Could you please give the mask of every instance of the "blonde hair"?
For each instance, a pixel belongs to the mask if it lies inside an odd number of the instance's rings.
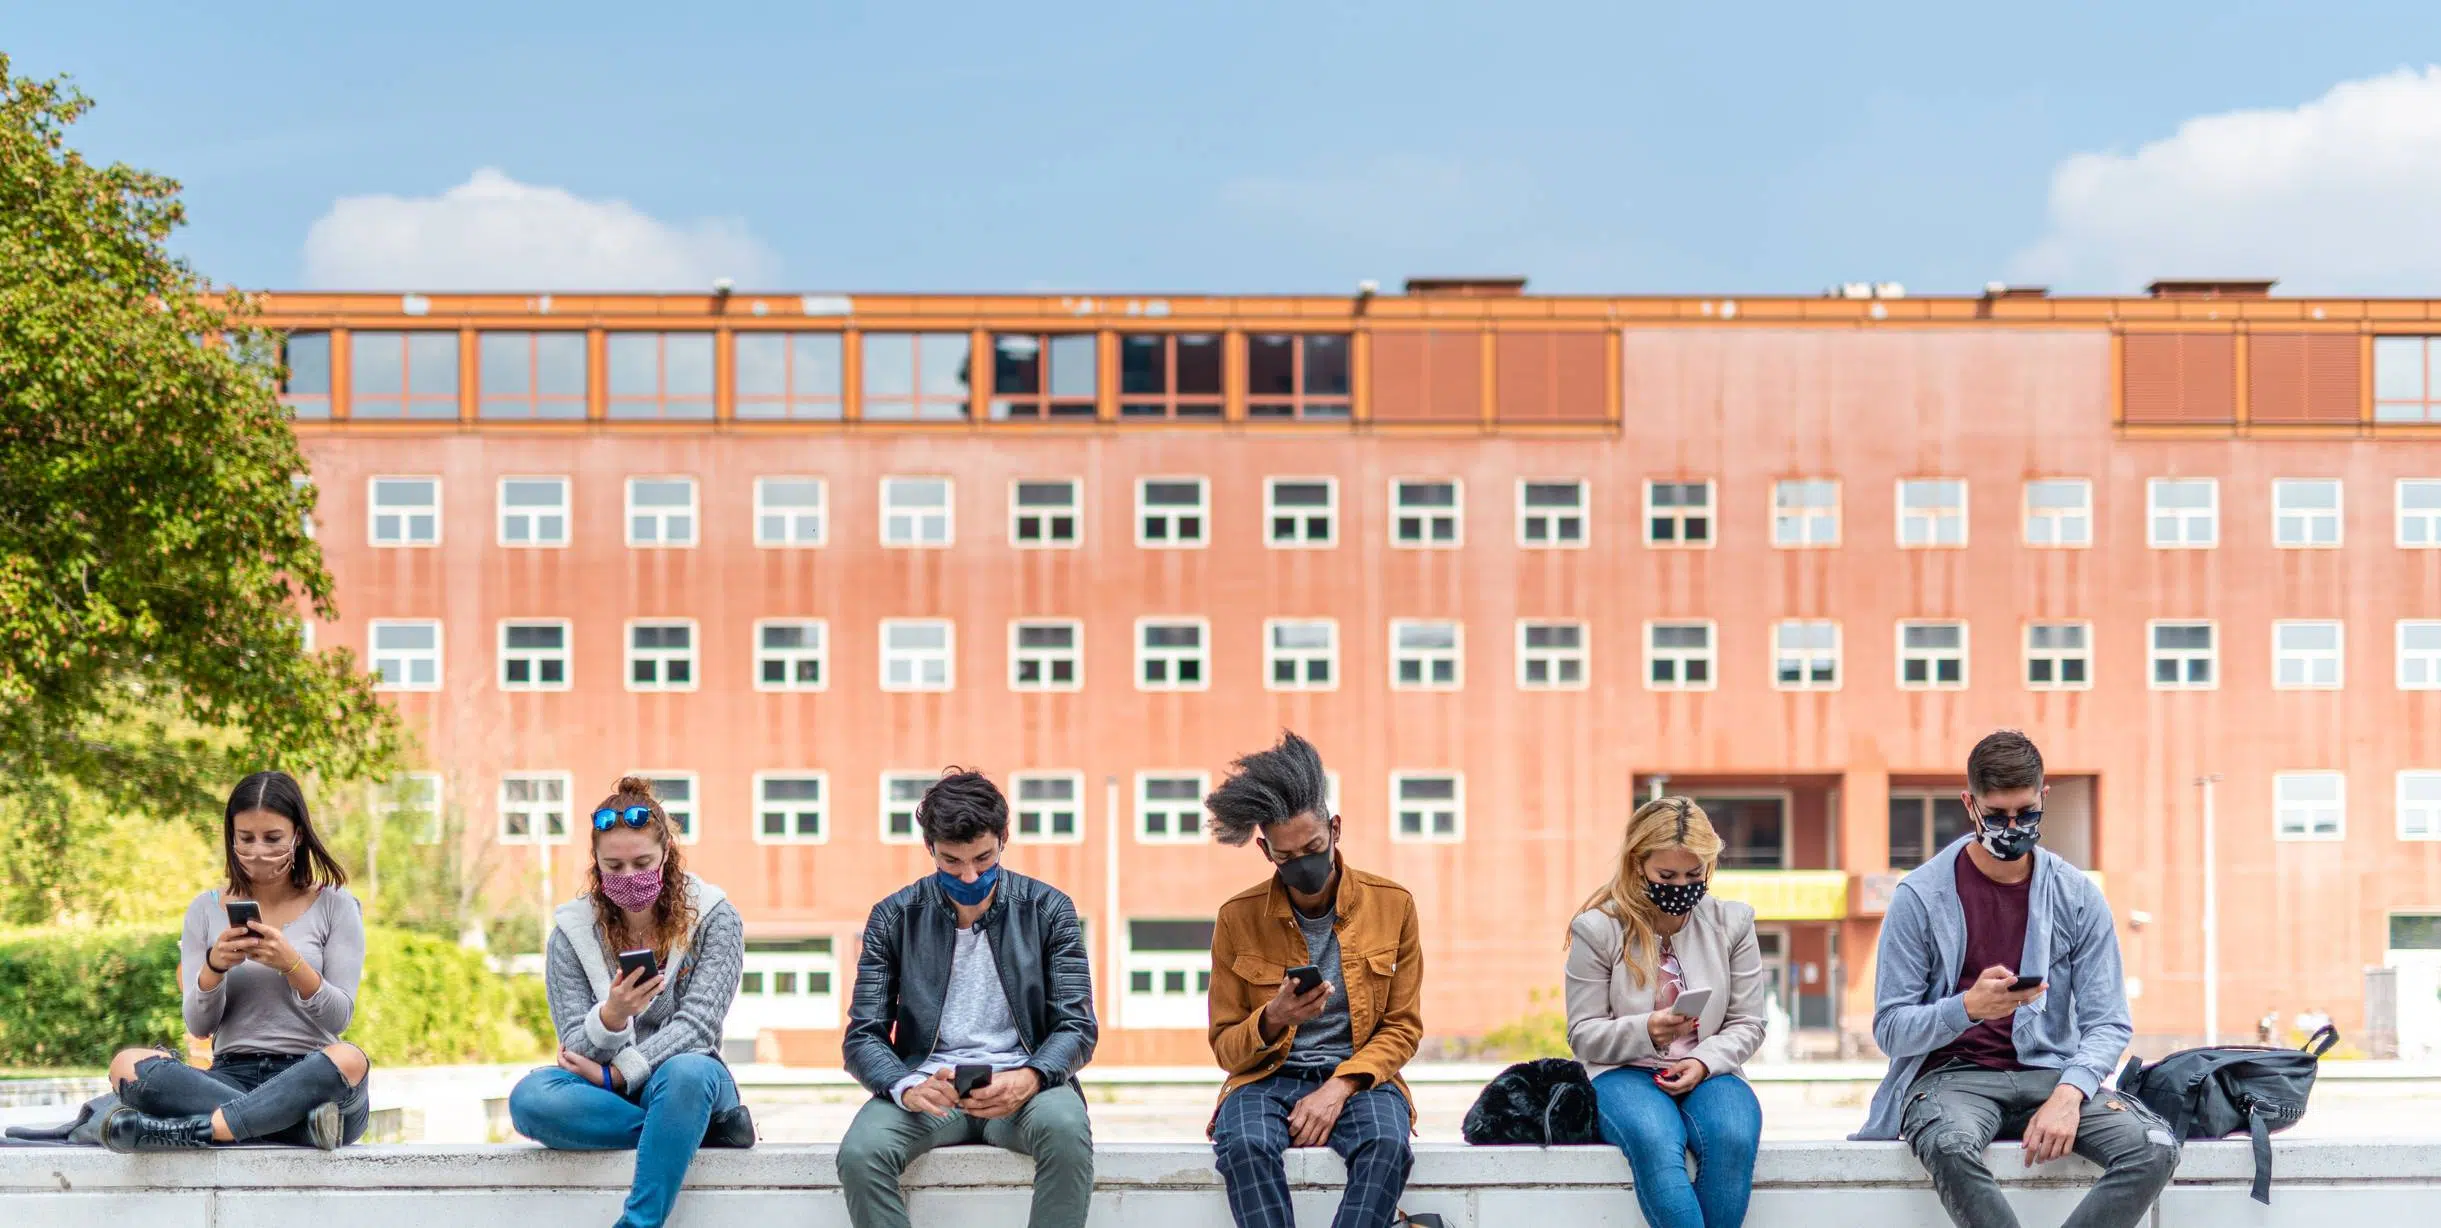
[[[1576,912],[1598,910],[1621,923],[1623,932],[1621,960],[1638,986],[1650,983],[1658,973],[1660,937],[1657,928],[1662,913],[1645,892],[1646,866],[1655,854],[1680,848],[1700,858],[1708,881],[1724,845],[1704,811],[1687,797],[1674,795],[1649,801],[1635,811],[1627,823],[1615,874],[1608,884],[1594,892]]]

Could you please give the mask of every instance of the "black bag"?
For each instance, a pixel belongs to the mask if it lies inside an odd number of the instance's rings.
[[[1467,1143],[1479,1145],[1567,1145],[1601,1143],[1593,1090],[1581,1064],[1571,1059],[1551,1058],[1518,1063],[1507,1068],[1488,1083],[1463,1120],[1462,1135]]]
[[[2320,1059],[2339,1039],[2336,1029],[2325,1025],[2298,1050],[2253,1046],[2192,1049],[2177,1052],[2149,1066],[2131,1056],[2117,1081],[2120,1092],[2132,1095],[2167,1122],[2173,1136],[2180,1139],[2214,1139],[2245,1131],[2251,1135],[2254,1161],[2253,1199],[2268,1206],[2272,1167],[2270,1135],[2294,1125],[2304,1115]]]

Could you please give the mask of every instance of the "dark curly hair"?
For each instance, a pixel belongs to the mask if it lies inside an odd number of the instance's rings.
[[[1310,742],[1291,731],[1284,731],[1281,741],[1272,748],[1235,759],[1232,772],[1206,799],[1218,842],[1234,846],[1244,845],[1261,829],[1310,813],[1327,822],[1330,815],[1328,778],[1318,751]]]
[[[924,793],[916,809],[917,824],[927,846],[968,843],[987,835],[1006,842],[1009,832],[1009,805],[1002,791],[979,771],[952,766]]]

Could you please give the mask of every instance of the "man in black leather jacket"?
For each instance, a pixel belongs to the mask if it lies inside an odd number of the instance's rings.
[[[1090,1121],[1073,1079],[1091,1057],[1098,1035],[1088,954],[1074,906],[1065,893],[1000,866],[1009,831],[1007,799],[982,773],[954,769],[926,792],[915,814],[937,871],[875,905],[866,926],[842,1054],[848,1071],[873,1094],[844,1137],[836,1163],[855,1228],[905,1228],[908,1222],[898,1179],[909,1161],[934,1147],[981,1142],[1032,1156],[1036,1166],[1031,1219],[1032,1228],[1081,1228],[1094,1184]],[[990,1071],[988,1083],[967,1089],[981,1070]]]

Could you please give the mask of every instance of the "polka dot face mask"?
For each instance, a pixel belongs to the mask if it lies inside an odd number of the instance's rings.
[[[1709,882],[1702,880],[1667,884],[1646,880],[1645,887],[1648,899],[1667,915],[1684,916],[1691,912],[1706,895]]]

